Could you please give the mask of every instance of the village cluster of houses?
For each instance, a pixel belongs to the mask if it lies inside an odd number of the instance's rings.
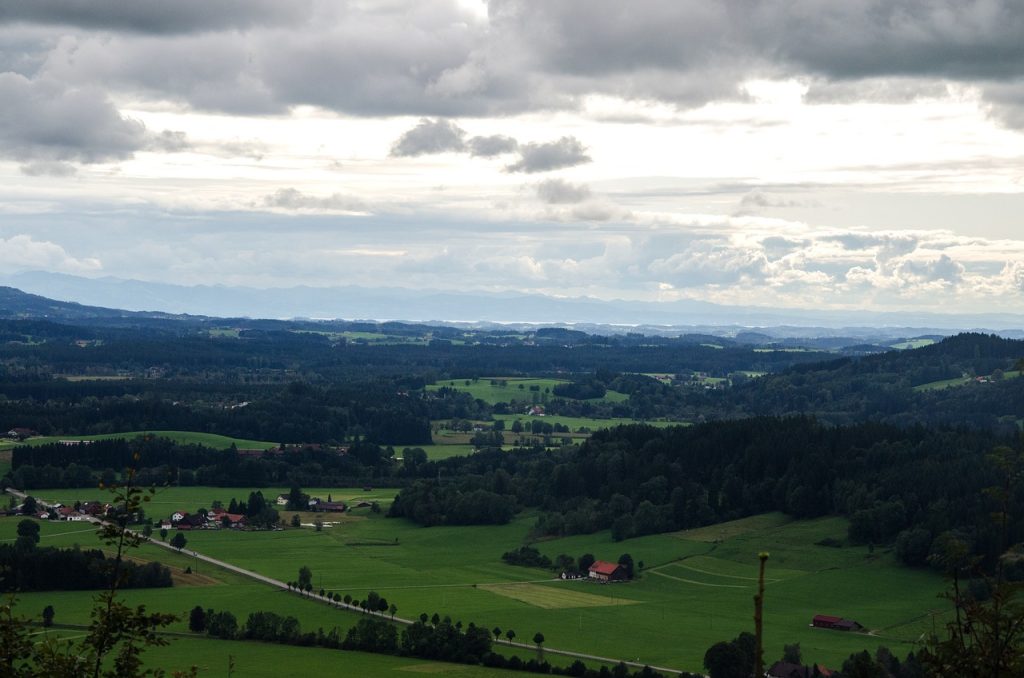
[[[348,508],[347,504],[342,501],[324,500],[318,497],[310,497],[307,502],[308,506],[307,510],[314,512],[345,512]],[[288,495],[279,495],[276,500],[277,506],[286,506],[288,502]],[[369,507],[371,503],[363,501],[356,504],[355,508]]]
[[[15,507],[14,512],[20,515],[29,515],[41,520],[76,521],[91,521],[105,517],[112,507],[110,504],[93,501],[78,502],[73,506],[69,506],[58,503],[49,504],[37,503],[35,512],[26,513],[24,503]]]
[[[206,512],[189,513],[185,511],[176,511],[167,519],[162,520],[159,526],[160,529],[174,529],[183,530],[233,528],[238,529],[246,527],[246,515],[230,513],[220,507]]]

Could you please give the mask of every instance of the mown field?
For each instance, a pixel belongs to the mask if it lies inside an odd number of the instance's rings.
[[[461,380],[443,380],[427,386],[427,390],[436,390],[444,386],[468,393],[475,399],[480,399],[492,405],[499,402],[510,402],[514,400],[521,402],[534,402],[533,395],[553,397],[553,387],[559,384],[569,383],[568,380],[536,378],[498,377],[482,377],[477,379]],[[603,398],[592,400],[596,402],[623,402],[628,400],[628,394],[608,390]]]
[[[758,551],[770,551],[765,611],[766,657],[779,658],[784,643],[800,642],[806,658],[836,667],[852,652],[885,644],[902,656],[933,623],[943,624],[946,605],[937,597],[946,584],[936,574],[900,567],[889,552],[853,546],[829,547],[815,544],[826,538],[844,541],[847,523],[836,517],[795,523],[776,513],[703,529],[613,542],[607,532],[538,542],[536,546],[547,555],[592,553],[600,559],[613,560],[626,551],[645,566],[639,579],[627,584],[600,585],[582,581],[560,581],[549,571],[505,565],[500,554],[523,543],[535,515],[525,514],[506,526],[440,527],[428,528],[366,512],[320,533],[308,528],[271,532],[191,532],[187,547],[282,580],[294,579],[300,565],[312,568],[314,586],[361,598],[372,588],[397,605],[399,617],[438,613],[463,621],[515,630],[522,640],[541,630],[549,646],[699,671],[705,650],[713,643],[750,629]],[[340,617],[351,616],[249,584],[180,588],[179,593],[150,591],[129,594],[154,606],[181,610],[201,599],[204,606],[223,607],[241,614],[272,601],[302,618],[305,625],[341,625]],[[873,636],[811,629],[810,618],[817,613],[840,615],[857,620],[873,631]],[[57,595],[66,608],[65,597],[88,599],[80,594],[31,594],[32,606],[40,608]],[[168,504],[185,502],[188,496],[167,494]],[[197,487],[166,492],[195,492]],[[341,488],[331,494],[348,498]],[[217,490],[228,497],[234,490]]]

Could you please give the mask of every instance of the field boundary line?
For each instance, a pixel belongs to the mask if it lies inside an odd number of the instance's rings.
[[[659,576],[686,583],[703,586],[714,587],[737,588],[744,589],[751,588],[751,586],[738,585],[734,584],[717,584],[701,582],[693,580],[672,576],[659,571],[651,571],[651,573]]]
[[[712,576],[756,582],[759,579],[755,577],[748,577],[733,575],[722,574],[711,572],[690,566],[681,561],[676,563],[671,563],[665,566],[674,566],[700,573]],[[782,579],[772,578],[767,578],[766,576],[765,581],[769,583],[775,583],[783,581]]]

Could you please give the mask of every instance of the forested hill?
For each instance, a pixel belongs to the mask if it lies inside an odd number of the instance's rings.
[[[909,564],[923,564],[935,540],[946,534],[971,535],[967,548],[992,559],[997,553],[993,498],[983,490],[1001,482],[998,467],[988,455],[1001,444],[1019,445],[1019,441],[998,438],[985,431],[901,428],[872,423],[830,428],[809,417],[759,418],[662,429],[634,424],[596,433],[584,445],[552,451],[490,452],[435,463],[442,481],[421,479],[402,491],[390,512],[428,525],[464,521],[487,523],[509,519],[500,509],[507,503],[540,507],[542,514],[535,528],[536,536],[587,533],[609,528],[616,539],[695,527],[774,510],[800,518],[843,514],[851,519],[849,538],[855,542],[882,544],[897,541],[898,555]],[[1012,493],[1010,515],[1024,515],[1024,487]],[[1024,522],[1017,520],[1009,527],[1011,544],[1024,537]]]
[[[706,397],[703,403],[721,417],[775,414],[779,415],[812,412],[828,423],[841,424],[864,420],[879,420],[901,425],[918,424],[959,424],[977,427],[1013,430],[1024,412],[1024,378],[1020,378],[1020,361],[1024,356],[1024,341],[1004,339],[993,335],[969,333],[955,336],[923,348],[801,365],[739,385],[728,391]]]
[[[83,305],[77,303],[60,301],[37,295],[26,293],[11,287],[0,286],[0,318],[24,318],[72,321],[82,321],[101,318],[108,319],[133,317],[138,318],[170,318],[175,316],[163,313],[137,312]]]

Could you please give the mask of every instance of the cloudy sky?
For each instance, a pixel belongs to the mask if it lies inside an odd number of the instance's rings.
[[[180,283],[258,286],[347,285],[528,292],[647,300],[691,298],[726,303],[792,307],[1024,312],[1024,3],[1014,0],[808,0],[492,0],[174,0],[2,0],[0,10],[0,246],[6,273],[35,270]]]

